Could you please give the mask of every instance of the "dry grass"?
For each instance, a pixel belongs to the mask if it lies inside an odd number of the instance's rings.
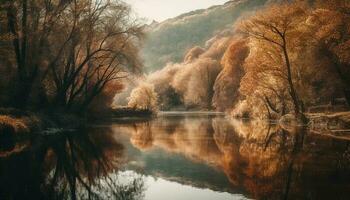
[[[3,125],[7,125],[13,127],[15,131],[15,133],[29,133],[30,131],[30,129],[28,125],[28,121],[25,120],[21,118],[15,118],[8,116],[4,115],[0,115],[0,126]]]

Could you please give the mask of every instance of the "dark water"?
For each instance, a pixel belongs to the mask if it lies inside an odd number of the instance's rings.
[[[8,145],[0,150],[0,199],[136,199],[159,200],[218,200],[253,199],[350,199],[350,141],[314,134],[302,127],[291,127],[286,131],[276,125],[255,121],[243,121],[228,119],[218,113],[166,113],[153,120],[130,119],[116,120],[110,123],[92,125],[84,130],[63,132],[41,135],[18,141],[12,145]]]

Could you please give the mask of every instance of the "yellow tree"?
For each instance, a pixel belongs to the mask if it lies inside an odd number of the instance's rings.
[[[276,54],[282,55],[283,63],[286,74],[286,82],[290,96],[291,96],[295,114],[298,115],[303,112],[303,104],[298,96],[293,79],[292,67],[293,68],[290,57],[290,50],[294,47],[294,43],[293,39],[298,32],[298,26],[305,18],[305,10],[301,7],[297,5],[284,4],[282,5],[274,5],[258,13],[253,17],[242,22],[239,27],[240,31],[248,35],[252,40],[256,40],[271,46],[276,50]]]
[[[281,67],[281,63],[283,63],[283,56],[279,52],[279,48],[257,40],[250,42],[251,49],[249,55],[245,61],[244,66],[245,75],[243,77],[241,81],[239,90],[242,95],[244,95],[249,103],[255,102],[256,107],[260,107],[256,103],[257,99],[261,101],[263,107],[266,107],[270,118],[271,116],[270,111],[283,115],[286,111],[288,102],[287,100],[290,100],[290,95],[288,95],[286,86],[288,83],[286,73],[283,67]]]

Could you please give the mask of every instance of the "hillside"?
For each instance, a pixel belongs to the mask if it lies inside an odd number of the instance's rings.
[[[251,11],[265,4],[269,0],[232,0],[222,5],[214,6],[207,9],[196,10],[165,21],[161,23],[153,23],[148,27],[147,36],[142,53],[145,64],[146,71],[154,71],[164,67],[167,62],[178,62],[182,61],[185,54],[188,50],[194,46],[205,46],[205,42],[218,32],[231,26],[244,12]]]

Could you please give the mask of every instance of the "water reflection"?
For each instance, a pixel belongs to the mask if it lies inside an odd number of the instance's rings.
[[[36,136],[28,140],[16,141],[12,144],[0,149],[0,199],[115,199],[119,200],[135,199],[158,200],[167,199],[213,199],[217,200],[244,199],[348,199],[350,191],[350,141],[312,134],[303,127],[292,127],[286,131],[277,125],[256,121],[244,121],[229,119],[223,116],[206,114],[196,115],[176,114],[172,113],[149,121],[122,120],[106,125],[95,126],[78,132],[64,132],[51,135]]]
[[[191,116],[186,117],[173,115],[159,118],[149,122],[124,125],[121,129],[119,125],[114,127],[114,132],[129,132],[131,144],[145,154],[155,154],[159,149],[169,153],[168,157],[175,157],[180,154],[195,163],[201,163],[225,174],[230,183],[227,187],[222,179],[221,185],[212,181],[211,186],[205,183],[205,187],[233,193],[243,193],[248,197],[256,199],[335,199],[348,199],[350,192],[350,147],[348,141],[333,139],[312,134],[302,127],[293,127],[287,131],[278,126],[258,121],[247,122],[210,116],[195,117]],[[213,174],[201,173],[201,177],[184,174],[178,174],[176,181],[186,184],[191,184],[198,187],[201,181],[206,181],[204,177],[213,178]],[[175,181],[171,166],[169,170],[157,171],[154,176],[168,177]],[[179,162],[177,166],[181,170],[186,171],[189,167]],[[159,162],[170,162],[169,158],[165,159],[159,156]],[[145,169],[154,167],[144,166]],[[181,179],[191,181],[181,181]]]
[[[95,133],[91,130],[83,130],[80,132],[62,132],[55,135],[45,136],[38,136],[26,142],[26,147],[19,150],[15,147],[1,153],[0,162],[0,199],[108,199],[135,199],[142,196],[143,188],[143,180],[139,177],[130,178],[129,182],[119,183],[117,177],[116,172],[123,159],[123,146],[113,139],[108,128],[102,132]]]

